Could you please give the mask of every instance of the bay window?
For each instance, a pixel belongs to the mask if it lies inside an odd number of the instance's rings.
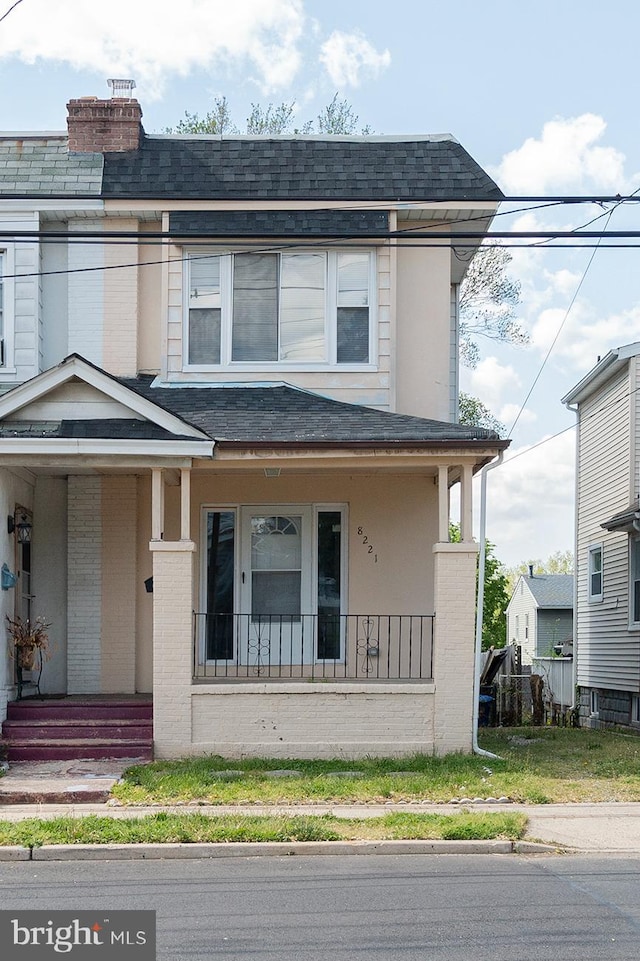
[[[369,364],[372,360],[372,309],[374,302],[374,254],[368,251],[315,251],[221,254],[193,252],[187,255],[185,285],[188,292],[184,334],[185,344],[184,358],[186,367],[201,368],[234,364],[343,365]]]

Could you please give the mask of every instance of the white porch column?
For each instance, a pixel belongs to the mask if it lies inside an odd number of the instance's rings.
[[[435,753],[440,755],[455,751],[470,751],[472,747],[473,684],[474,672],[474,630],[475,620],[474,603],[476,580],[477,544],[464,543],[438,543],[434,545],[434,606],[435,614],[434,629],[433,674],[435,686],[435,708],[434,737]]]
[[[449,527],[450,509],[448,479],[448,466],[438,465],[438,506],[439,510],[438,539],[439,542],[448,542],[450,538]]]
[[[181,469],[180,475],[181,491],[181,540],[190,540],[190,526],[191,490],[190,485],[191,471],[187,469]]]
[[[473,474],[472,465],[468,464],[464,464],[462,468],[461,513],[461,536],[460,538],[462,542],[473,542],[473,536],[472,488],[473,478]]]
[[[163,469],[155,468],[152,471],[152,532],[151,536],[153,541],[162,540],[164,531],[164,507],[165,497]]]

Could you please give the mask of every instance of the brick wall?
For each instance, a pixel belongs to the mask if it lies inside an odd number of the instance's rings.
[[[177,542],[152,541],[149,547],[153,554],[153,619],[154,625],[153,672],[154,720],[154,750],[157,757],[181,756],[190,752],[191,737],[192,623],[195,544],[191,541]]]
[[[136,553],[137,485],[135,476],[104,476],[102,480],[102,575],[101,690],[105,693],[133,693],[135,689],[136,593]]]
[[[67,548],[68,580],[67,643],[67,673],[68,693],[99,693],[101,672],[102,564],[102,481],[100,477],[78,475],[68,477],[68,525]]]
[[[475,607],[474,603],[476,580],[477,545],[470,543],[439,543],[434,546],[435,572],[434,605],[435,609],[433,673],[436,688],[435,709],[435,753],[444,754],[454,751],[470,751],[472,746],[473,686],[475,654]]]
[[[137,100],[130,98],[113,98],[106,100],[100,100],[94,96],[71,100],[67,105],[68,113],[68,148],[70,152],[98,153],[121,152],[137,150],[140,143],[142,110]]]

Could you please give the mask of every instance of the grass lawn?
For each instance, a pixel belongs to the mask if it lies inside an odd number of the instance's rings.
[[[515,840],[523,836],[527,817],[518,813],[462,813],[452,815],[391,813],[385,816],[368,819],[341,819],[330,815],[316,816],[278,816],[226,815],[215,817],[195,813],[178,815],[161,812],[155,815],[137,818],[122,818],[91,816],[77,818],[65,817],[49,820],[30,819],[17,822],[0,821],[0,845],[40,846],[44,844],[173,843],[223,842],[308,841],[415,839],[480,840],[499,838]]]
[[[516,802],[545,803],[579,801],[640,801],[640,737],[610,732],[545,727],[488,730],[481,733],[480,746],[499,755],[498,761],[464,754],[437,758],[417,755],[409,758],[313,761],[273,759],[226,760],[216,756],[178,761],[161,761],[130,768],[112,794],[124,804],[167,803],[198,801],[217,804],[285,803],[419,801],[447,802],[455,798],[506,797]]]

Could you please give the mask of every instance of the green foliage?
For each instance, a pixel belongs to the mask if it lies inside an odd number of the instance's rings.
[[[546,560],[536,559],[529,559],[507,569],[507,574],[510,594],[512,593],[520,576],[529,574],[529,566],[533,565],[534,575],[555,574],[574,574],[574,554],[572,550],[567,550],[553,552]]]
[[[509,587],[508,576],[503,564],[495,557],[495,546],[487,539],[485,553],[485,573],[483,615],[482,648],[487,651],[490,647],[502,648],[506,643],[506,610],[511,594]],[[460,525],[451,523],[450,528],[450,540],[455,543],[460,541]]]
[[[350,135],[358,133],[365,135],[372,133],[372,129],[367,125],[358,130],[359,119],[351,104],[336,93],[330,103],[323,107],[315,119],[307,120],[299,126],[294,125],[296,113],[296,101],[264,104],[251,103],[251,110],[242,131],[234,121],[226,95],[214,99],[214,108],[202,117],[185,111],[184,118],[173,128],[166,128],[165,132],[169,134],[189,134],[234,135],[243,132],[250,135],[264,136],[292,134]]]
[[[485,404],[477,398],[461,391],[459,394],[459,423],[469,426],[480,427],[495,431],[499,436],[504,437],[506,432],[506,426],[496,418]]]

